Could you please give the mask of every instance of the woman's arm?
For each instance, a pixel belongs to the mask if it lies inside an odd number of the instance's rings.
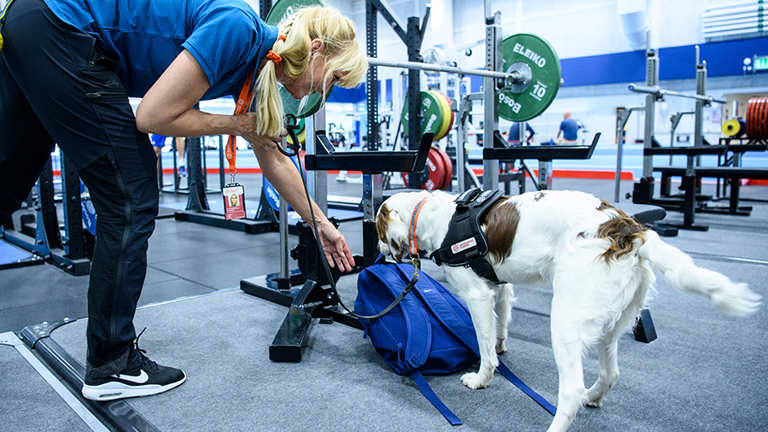
[[[309,207],[300,175],[297,169],[289,159],[277,151],[275,144],[265,139],[260,139],[251,143],[263,173],[278,190],[280,194],[303,219],[308,222],[312,221]],[[343,237],[326,217],[314,201],[311,201],[312,208],[327,259],[332,267],[338,266],[341,271],[350,271],[354,265],[354,259],[350,250]]]
[[[209,87],[208,79],[199,63],[187,50],[183,50],[174,60],[147,92],[137,108],[136,117],[137,128],[144,133],[154,133],[169,136],[199,136],[225,134],[242,136],[249,140],[255,139],[256,121],[255,115],[249,113],[237,116],[205,113],[194,108]]]

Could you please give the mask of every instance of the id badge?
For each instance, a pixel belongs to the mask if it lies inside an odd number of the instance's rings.
[[[224,205],[225,211],[225,220],[241,219],[246,217],[246,213],[244,195],[244,187],[240,184],[236,183],[232,183],[225,186],[223,190]]]

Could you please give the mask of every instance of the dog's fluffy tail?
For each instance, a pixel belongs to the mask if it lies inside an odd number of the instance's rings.
[[[690,256],[676,248],[662,241],[655,232],[649,230],[644,232],[645,242],[639,250],[639,255],[648,260],[655,271],[662,274],[674,285],[680,289],[701,294],[709,298],[719,310],[729,315],[744,316],[756,312],[760,305],[761,296],[750,290],[745,283],[735,283],[720,273],[696,266]]]

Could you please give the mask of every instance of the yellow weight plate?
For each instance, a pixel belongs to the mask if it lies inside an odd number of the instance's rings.
[[[446,104],[446,99],[440,93],[436,91],[431,90],[429,91],[435,98],[439,103],[441,109],[442,117],[441,125],[433,140],[433,141],[437,141],[441,139],[445,136],[449,129],[450,125],[450,106]]]

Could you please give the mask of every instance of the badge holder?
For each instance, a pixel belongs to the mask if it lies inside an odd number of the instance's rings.
[[[235,174],[233,173],[230,178],[230,182],[223,188],[224,210],[224,215],[226,220],[242,219],[246,217],[244,186],[235,181]]]

